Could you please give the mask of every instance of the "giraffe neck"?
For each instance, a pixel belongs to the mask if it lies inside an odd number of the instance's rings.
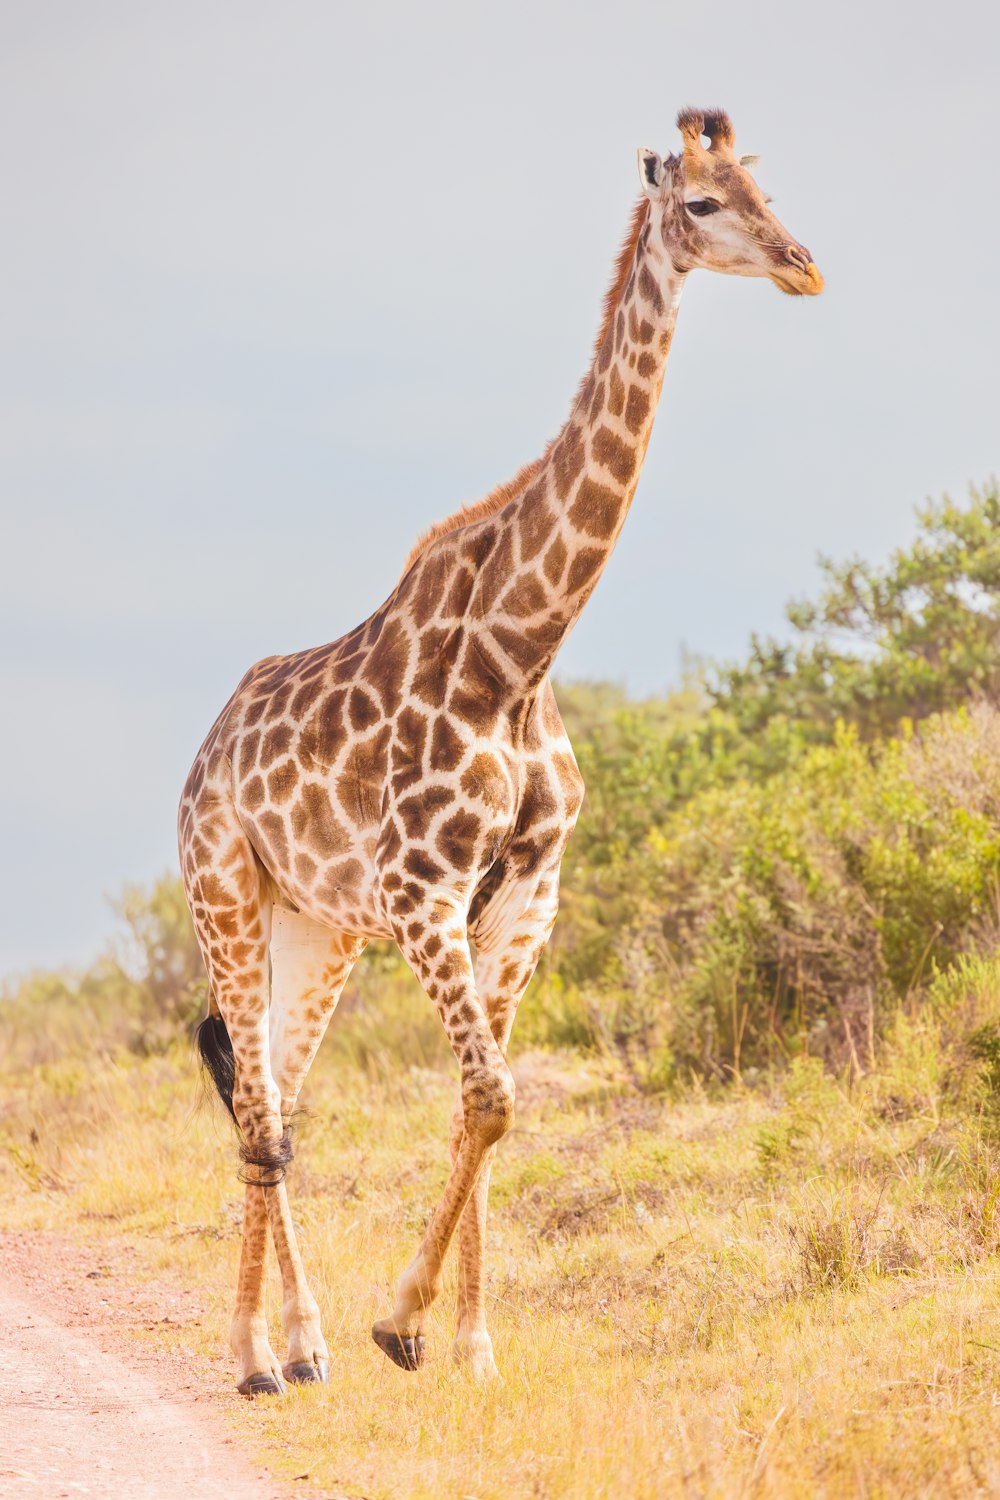
[[[614,548],[637,486],[660,393],[685,273],[676,270],[664,245],[658,215],[650,213],[638,235],[631,267],[613,304],[591,366],[566,424],[525,486],[498,515],[499,536],[470,599],[469,617],[486,630],[504,657],[503,674],[517,686],[531,688],[545,676],[588,599]]]

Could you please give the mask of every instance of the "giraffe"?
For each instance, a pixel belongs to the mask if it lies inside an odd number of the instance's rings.
[[[785,293],[815,295],[824,285],[811,255],[776,219],[736,148],[733,127],[725,112],[685,109],[677,118],[684,148],[674,155],[639,150],[640,194],[613,274],[592,359],[564,426],[542,455],[490,495],[434,526],[415,545],[389,598],[361,625],[331,644],[261,661],[246,674],[207,735],[184,786],[178,817],[182,877],[210,980],[209,1013],[199,1031],[200,1050],[238,1126],[246,1198],[232,1336],[240,1392],[254,1396],[328,1378],[329,1355],[296,1242],[284,1181],[291,1152],[288,1127],[302,1084],[352,968],[370,939],[393,938],[440,1016],[461,1077],[450,1133],[451,1174],[417,1250],[398,1282],[393,1312],[372,1327],[376,1344],[405,1371],[423,1363],[429,1311],[441,1288],[443,1259],[457,1229],[460,1259],[454,1356],[481,1379],[497,1373],[484,1307],[483,1262],[489,1177],[497,1145],[512,1123],[515,1089],[506,1057],[513,1019],[556,918],[560,861],[580,809],[584,788],[548,679],[554,659],[603,571],[629,510],[649,439],[682,289],[693,268],[769,278]],[[269,1235],[280,1267],[288,1358],[281,1364],[269,1344],[263,1296]]]

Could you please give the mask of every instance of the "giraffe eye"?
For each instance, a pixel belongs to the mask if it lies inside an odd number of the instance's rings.
[[[709,199],[688,201],[685,205],[687,211],[696,217],[704,217],[719,211],[722,205]]]

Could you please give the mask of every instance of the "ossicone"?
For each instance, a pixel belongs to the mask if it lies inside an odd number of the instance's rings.
[[[677,126],[683,136],[685,153],[702,151],[701,137],[706,136],[710,142],[708,150],[732,152],[735,145],[735,132],[731,121],[726,112],[720,109],[704,110],[685,108],[680,111],[677,118]]]

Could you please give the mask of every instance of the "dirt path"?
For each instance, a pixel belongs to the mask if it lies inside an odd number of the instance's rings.
[[[128,1274],[128,1249],[86,1252],[48,1235],[0,1234],[0,1495],[51,1500],[118,1500],[125,1494],[140,1500],[219,1500],[286,1500],[292,1490],[253,1468],[239,1452],[223,1418],[231,1398],[209,1361],[197,1361],[162,1337],[138,1342],[134,1330],[197,1322],[197,1294],[164,1286],[134,1285]],[[293,1493],[302,1500],[312,1487],[296,1484]]]

